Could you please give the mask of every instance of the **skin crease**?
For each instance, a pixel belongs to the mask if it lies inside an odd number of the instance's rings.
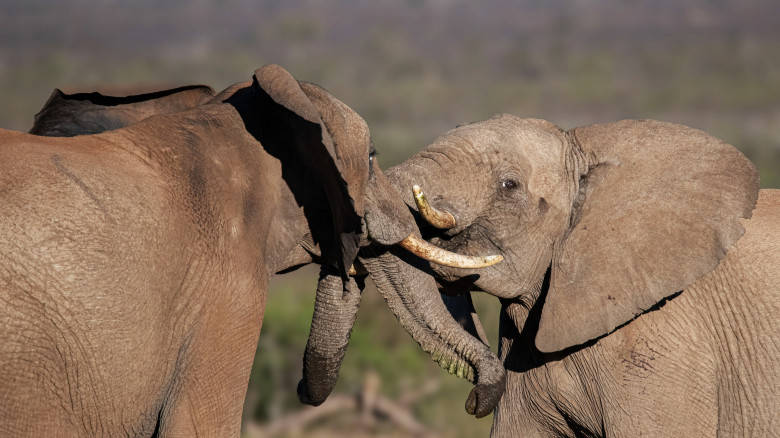
[[[360,230],[349,229],[349,210],[326,220],[341,205],[356,205],[365,211],[394,212],[396,228],[381,235],[385,245],[405,237],[416,229],[402,202],[374,193],[370,203],[362,200],[363,193],[373,193],[372,180],[384,180],[378,168],[369,171],[369,137],[366,125],[357,115],[317,86],[299,83],[280,67],[270,66],[257,70],[255,84],[234,89],[225,102],[219,101],[192,110],[155,116],[123,129],[73,138],[51,138],[0,130],[0,231],[0,405],[0,436],[238,436],[244,396],[263,316],[268,282],[272,274],[316,260],[336,273],[345,245],[338,235],[373,240]],[[303,167],[304,153],[339,156],[337,176]],[[340,178],[351,184],[340,193],[362,197],[357,201],[310,189],[336,184]],[[332,140],[328,152],[320,142]],[[327,228],[339,221],[345,228]]]
[[[780,190],[758,190],[755,169],[736,150],[705,134],[686,127],[650,121],[626,121],[580,128],[565,132],[548,122],[503,115],[451,131],[420,153],[388,171],[388,177],[413,210],[412,184],[420,184],[434,207],[452,213],[458,225],[448,231],[435,230],[418,218],[424,238],[448,249],[466,253],[501,253],[506,262],[474,273],[431,266],[444,294],[482,291],[498,296],[502,303],[500,355],[507,372],[506,391],[495,412],[492,437],[771,436],[780,426],[776,413],[780,410],[780,326],[774,323],[780,311],[780,224]]]

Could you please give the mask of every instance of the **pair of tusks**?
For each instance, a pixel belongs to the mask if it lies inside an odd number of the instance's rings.
[[[499,255],[477,256],[467,256],[448,251],[431,244],[415,235],[411,234],[399,243],[403,248],[421,258],[434,263],[445,266],[469,269],[473,269],[491,266],[502,261],[503,257]],[[413,185],[413,193],[418,209],[422,216],[433,226],[440,229],[448,229],[454,227],[456,223],[453,215],[449,212],[436,209],[429,204],[419,185]],[[357,275],[358,271],[353,265],[349,271],[349,275]],[[361,268],[361,274],[366,273]]]

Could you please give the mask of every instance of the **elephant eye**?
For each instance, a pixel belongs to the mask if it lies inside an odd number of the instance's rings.
[[[372,143],[370,148],[368,160],[369,162],[369,172],[373,172],[373,167],[375,160],[375,158],[378,154],[374,148]]]
[[[508,190],[512,190],[518,187],[518,183],[516,180],[512,179],[506,179],[501,182],[501,187]]]

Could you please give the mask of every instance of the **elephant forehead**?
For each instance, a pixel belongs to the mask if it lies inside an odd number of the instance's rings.
[[[460,164],[467,163],[472,166],[485,165],[494,170],[512,169],[519,172],[530,190],[542,193],[567,182],[567,177],[564,171],[568,144],[562,131],[555,125],[547,121],[535,119],[523,119],[509,115],[500,115],[488,120],[463,126],[451,131],[436,141],[432,150],[444,150],[449,157]]]
[[[502,114],[484,121],[461,126],[447,133],[436,141],[434,145],[454,145],[466,149],[473,149],[488,156],[492,152],[502,158],[512,159],[511,155],[519,154],[525,156],[533,163],[559,163],[564,151],[565,135],[562,130],[550,122],[537,119],[524,119],[510,115]]]

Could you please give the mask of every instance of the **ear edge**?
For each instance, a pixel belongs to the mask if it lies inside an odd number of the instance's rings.
[[[349,192],[349,184],[343,176],[343,172],[336,153],[332,138],[318,110],[303,90],[300,83],[284,68],[275,64],[269,64],[254,71],[252,88],[259,89],[273,101],[310,125],[300,125],[295,129],[310,129],[317,125],[318,136],[325,152],[316,153],[316,148],[309,154],[298,151],[307,167],[315,170],[318,178],[325,188],[325,193],[334,223],[334,242],[338,244],[340,253],[336,261],[343,278],[347,278],[347,272],[357,253],[362,227],[361,214],[356,210],[354,201]]]

